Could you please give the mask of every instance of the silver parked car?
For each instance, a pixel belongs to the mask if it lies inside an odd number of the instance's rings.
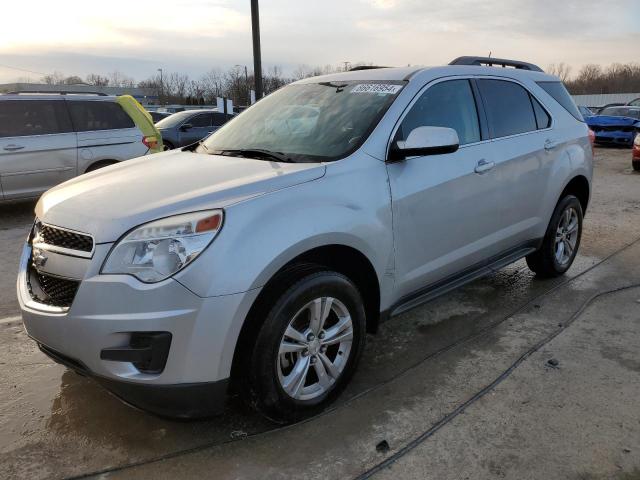
[[[7,200],[36,197],[48,189],[76,176],[111,164],[152,153],[160,137],[151,139],[145,136],[140,128],[122,106],[132,104],[130,108],[142,108],[132,99],[98,95],[24,94],[0,95],[0,200]]]
[[[37,205],[35,226],[24,248],[17,286],[26,330],[48,356],[93,378],[130,403],[162,415],[193,417],[220,412],[227,392],[233,389],[268,417],[289,422],[316,412],[335,399],[353,374],[365,344],[365,332],[375,332],[380,320],[400,313],[522,258],[540,277],[559,276],[569,269],[579,248],[583,217],[590,198],[593,157],[586,124],[559,79],[523,62],[464,57],[445,67],[368,69],[300,80],[266,97],[194,147],[158,154],[152,166],[144,158],[75,179],[47,192]],[[517,68],[481,66],[488,62]]]

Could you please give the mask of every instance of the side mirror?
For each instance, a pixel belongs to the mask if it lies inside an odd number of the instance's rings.
[[[392,145],[389,156],[391,161],[399,161],[412,156],[420,156],[453,153],[459,149],[459,139],[456,130],[444,127],[426,126],[421,126],[412,130],[405,141],[399,140]]]
[[[188,123],[184,123],[180,128],[181,131],[185,132],[192,128],[193,128],[192,124]]]

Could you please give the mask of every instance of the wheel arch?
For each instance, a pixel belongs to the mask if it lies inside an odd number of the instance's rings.
[[[84,173],[88,173],[96,170],[103,167],[119,163],[121,161],[114,159],[100,159],[94,161],[87,166]]]
[[[245,366],[243,362],[248,356],[244,353],[252,347],[258,331],[264,320],[264,315],[269,305],[269,300],[283,293],[291,283],[305,275],[326,268],[343,274],[353,281],[363,298],[365,306],[368,333],[375,333],[379,324],[380,314],[380,285],[376,271],[371,262],[362,252],[353,247],[341,244],[331,244],[313,248],[297,255],[284,264],[266,283],[252,305],[241,329],[234,351],[231,370],[231,377],[237,379]]]
[[[589,182],[585,176],[581,175],[577,175],[572,178],[565,186],[558,200],[559,201],[567,195],[573,195],[577,197],[580,202],[583,211],[583,215],[585,214],[590,201],[591,188]]]

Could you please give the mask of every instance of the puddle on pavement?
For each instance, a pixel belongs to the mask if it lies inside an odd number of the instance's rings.
[[[1,398],[0,476],[10,476],[31,468],[34,477],[48,477],[47,473],[69,476],[115,467],[201,446],[226,442],[275,428],[273,424],[247,409],[238,401],[231,401],[223,416],[204,421],[178,422],[162,419],[127,406],[93,382],[51,362],[35,346],[17,324],[0,329],[0,345],[9,346],[0,350],[0,384],[5,398]],[[472,334],[505,316],[527,300],[551,288],[555,281],[536,281],[521,261],[510,267],[384,323],[378,335],[368,337],[368,343],[357,373],[338,403],[342,403],[393,378],[406,369],[457,340]]]

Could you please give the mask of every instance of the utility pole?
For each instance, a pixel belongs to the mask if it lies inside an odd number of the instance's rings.
[[[160,99],[159,99],[161,106],[162,104],[163,90],[163,69],[161,68],[156,69],[159,71],[160,75]]]
[[[261,64],[260,34],[259,27],[259,11],[258,0],[251,0],[252,33],[253,43],[254,69],[255,89],[256,99],[259,100],[263,95],[262,69]]]

